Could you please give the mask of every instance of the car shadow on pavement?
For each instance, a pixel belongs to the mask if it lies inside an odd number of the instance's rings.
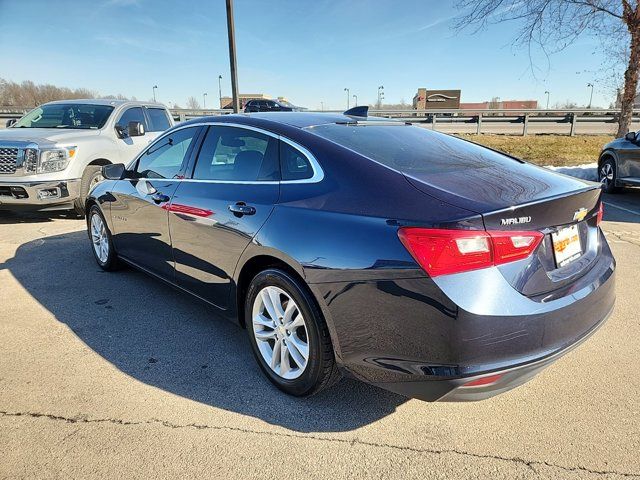
[[[77,214],[73,211],[33,212],[17,212],[4,210],[0,210],[0,224],[15,224],[38,223],[46,223],[51,222],[55,219],[70,219],[74,220],[79,218]]]
[[[604,220],[607,221],[627,223],[640,223],[640,188],[625,188],[614,194],[603,194],[603,200],[605,203],[605,209]]]
[[[213,308],[186,294],[131,268],[112,273],[103,272],[95,263],[86,234],[82,231],[48,237],[23,244],[18,248],[14,257],[0,264],[0,270],[7,269],[35,299],[75,333],[88,346],[127,375],[154,387],[215,407],[255,417],[300,432],[348,431],[369,424],[394,412],[407,398],[346,378],[332,388],[310,398],[296,398],[288,396],[276,389],[262,374],[252,355],[245,330],[216,315]]]

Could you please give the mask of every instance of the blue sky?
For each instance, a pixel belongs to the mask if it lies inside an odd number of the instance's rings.
[[[595,39],[583,38],[565,51],[552,57],[550,69],[532,76],[527,51],[511,46],[516,25],[501,24],[474,35],[471,30],[457,34],[451,27],[456,12],[454,2],[430,0],[234,0],[240,92],[287,96],[295,104],[310,108],[341,109],[346,106],[345,86],[358,96],[359,103],[375,103],[378,85],[383,85],[388,103],[410,102],[418,87],[462,89],[462,102],[486,101],[497,95],[502,99],[538,99],[542,107],[546,104],[545,90],[551,91],[551,105],[569,100],[585,105],[590,94],[585,84],[597,80],[602,59]],[[0,0],[0,39],[2,63],[0,77],[16,81],[28,80],[70,87],[86,87],[104,94],[123,94],[145,100],[152,97],[152,85],[158,85],[158,100],[183,105],[192,94],[202,103],[202,93],[207,92],[207,106],[217,106],[219,73],[223,76],[222,95],[230,95],[228,51],[224,0],[169,1],[165,0]],[[607,107],[612,99],[610,90],[596,84],[593,104]]]

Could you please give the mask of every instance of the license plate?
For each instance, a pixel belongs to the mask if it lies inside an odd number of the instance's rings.
[[[580,237],[577,224],[560,229],[558,232],[552,233],[552,239],[555,258],[557,266],[560,267],[564,266],[581,256],[582,252]]]

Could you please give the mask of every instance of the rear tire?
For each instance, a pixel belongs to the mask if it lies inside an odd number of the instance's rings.
[[[305,285],[284,271],[277,269],[268,269],[256,275],[249,286],[245,301],[245,315],[247,331],[255,358],[263,372],[276,387],[288,394],[296,396],[311,396],[332,385],[340,378],[327,325],[311,294]]]
[[[80,185],[80,196],[74,201],[74,211],[81,217],[85,217],[85,203],[89,192],[99,181],[103,180],[102,173],[102,167],[97,165],[89,165],[84,170]]]
[[[607,157],[600,165],[598,171],[598,178],[602,185],[602,188],[605,193],[611,194],[616,193],[620,191],[620,187],[616,187],[617,175],[617,168],[615,160],[611,157]]]

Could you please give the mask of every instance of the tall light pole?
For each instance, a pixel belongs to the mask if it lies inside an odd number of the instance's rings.
[[[590,97],[589,103],[587,108],[590,109],[591,109],[592,103],[593,91],[594,87],[593,83],[588,83],[587,86],[591,88]]]
[[[218,76],[219,84],[219,108],[221,109],[223,108],[222,101],[221,85],[222,75],[220,75]]]
[[[355,100],[355,105],[357,108],[358,104],[358,98],[356,94],[353,95],[353,96]]]
[[[349,110],[350,106],[350,92],[349,88],[344,88],[344,91],[347,92],[347,110]]]
[[[381,107],[381,99],[384,98],[384,86],[380,85],[382,86],[378,86],[377,95],[378,100],[377,101],[377,108],[380,109]]]
[[[324,103],[323,101],[319,102],[321,103],[321,111],[324,111]]]
[[[548,91],[543,92],[547,95],[546,106],[547,111],[549,108],[549,104],[550,92]]]
[[[152,91],[153,89],[153,99],[155,103],[156,101],[156,89],[159,87],[156,85],[154,85]]]
[[[207,93],[203,93],[203,109],[206,109],[206,101]]]
[[[238,113],[240,110],[240,101],[238,92],[237,71],[235,36],[235,31],[233,13],[233,0],[226,0],[226,8],[228,32],[229,54],[230,62],[231,80],[233,104],[234,113]]]

